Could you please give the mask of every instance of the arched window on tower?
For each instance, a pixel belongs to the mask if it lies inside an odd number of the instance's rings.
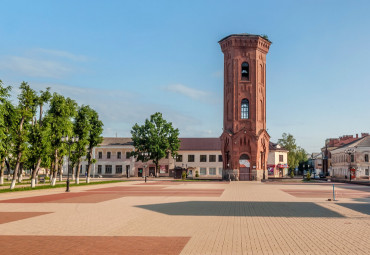
[[[242,99],[241,104],[241,119],[248,119],[249,117],[249,103],[248,99]]]
[[[246,79],[249,80],[249,64],[247,62],[243,62],[242,65],[241,76],[242,74],[242,79]]]

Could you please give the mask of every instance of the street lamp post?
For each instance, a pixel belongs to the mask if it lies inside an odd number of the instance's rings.
[[[354,152],[356,151],[352,148],[348,148],[350,149],[346,149],[345,152],[344,150],[345,154],[348,154],[350,158],[349,159],[349,178],[351,182],[351,175],[352,177],[351,171],[352,165],[351,167],[352,158],[352,154],[356,153]]]
[[[78,142],[79,138],[78,137],[74,137],[70,138],[67,136],[61,138],[61,141],[67,144],[68,146],[68,155],[67,172],[66,190],[66,192],[70,192],[70,188],[69,190],[70,185],[69,176],[70,170],[69,166],[70,156],[70,148],[72,144]],[[79,171],[79,170],[80,169],[76,170]]]

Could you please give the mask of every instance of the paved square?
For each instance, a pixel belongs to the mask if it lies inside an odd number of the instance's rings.
[[[270,184],[255,182],[233,182],[229,183],[215,182],[195,182],[177,183],[162,181],[158,183],[150,182],[146,184],[135,182],[115,183],[96,186],[73,187],[71,193],[64,193],[64,189],[40,190],[29,192],[3,193],[0,198],[0,217],[13,219],[0,221],[0,238],[1,254],[44,254],[48,253],[65,254],[369,254],[370,246],[368,239],[370,232],[370,188],[356,185],[336,185],[337,197],[338,201],[328,201],[332,193],[332,186],[325,183],[321,184],[278,183]]]

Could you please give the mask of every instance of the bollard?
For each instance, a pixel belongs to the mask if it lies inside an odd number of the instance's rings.
[[[335,187],[333,183],[333,201],[335,201]]]

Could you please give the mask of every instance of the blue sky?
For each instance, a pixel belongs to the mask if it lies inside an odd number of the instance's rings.
[[[89,104],[98,111],[105,125],[104,136],[129,136],[131,127],[136,123],[140,124],[158,110],[179,129],[181,137],[219,137],[222,131],[223,65],[223,55],[217,42],[228,34],[239,33],[266,34],[273,43],[267,57],[267,126],[272,141],[276,141],[285,132],[293,134],[298,144],[310,152],[319,151],[326,138],[370,131],[369,104],[370,86],[370,1],[199,1],[36,1],[2,0],[0,20],[0,78],[7,85],[18,86],[24,80],[37,90],[50,86],[52,90],[75,99],[81,104]]]

